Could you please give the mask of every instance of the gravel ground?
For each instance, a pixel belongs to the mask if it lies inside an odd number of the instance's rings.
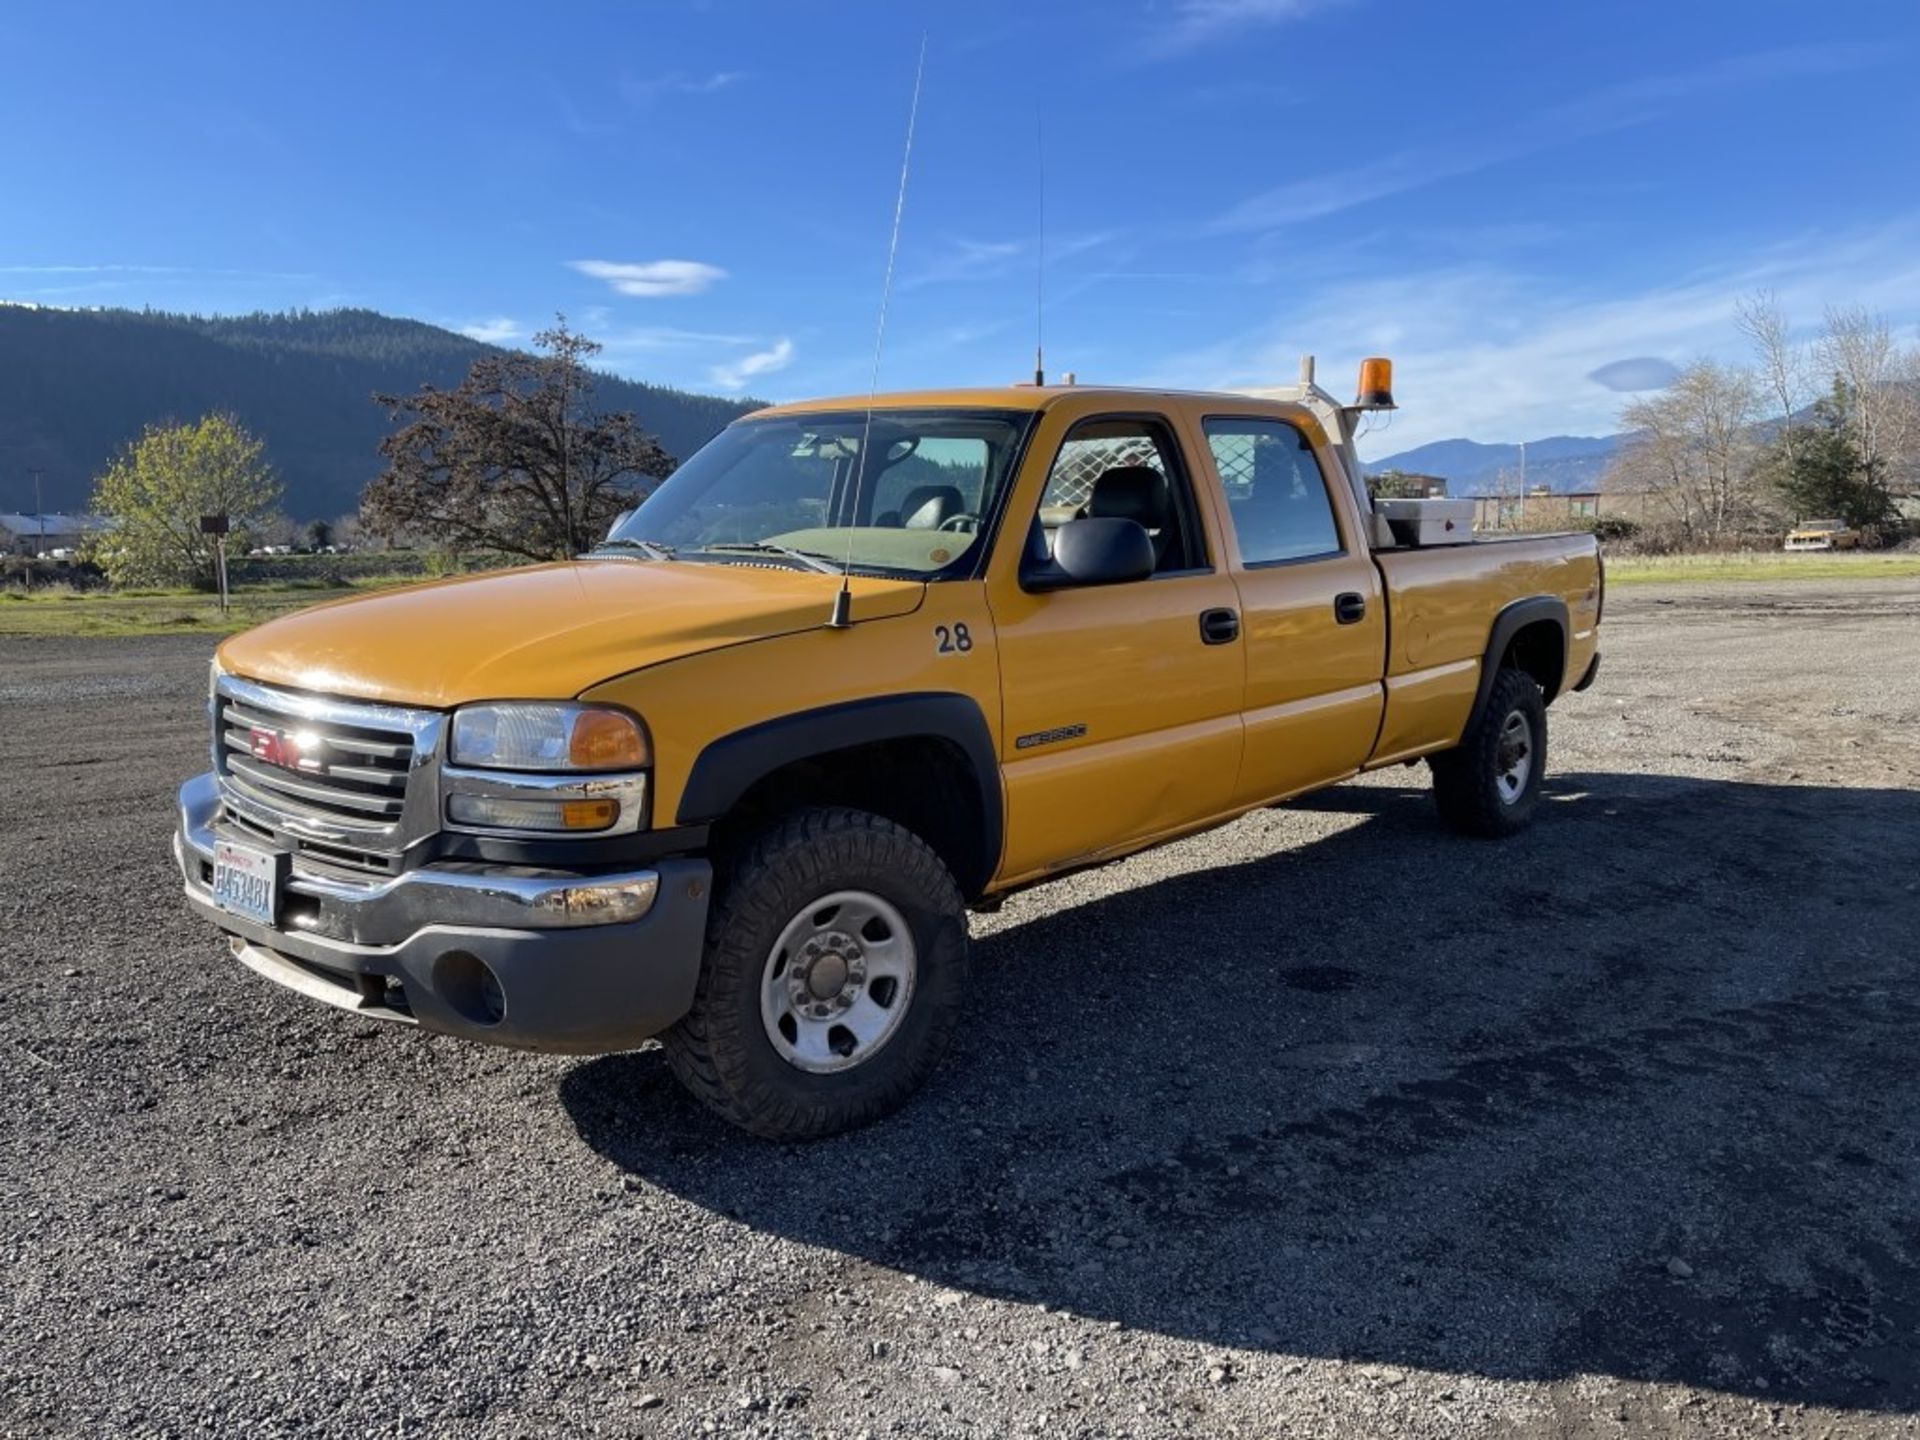
[[[1019,898],[975,924],[980,971],[971,1027],[925,1096],[888,1124],[809,1148],[776,1148],[727,1130],[680,1096],[658,1052],[576,1062],[508,1054],[360,1022],[279,992],[239,968],[181,905],[167,852],[173,786],[201,763],[205,641],[0,641],[0,1435],[1564,1436],[1920,1433],[1920,985],[1920,582],[1631,590],[1610,614],[1601,684],[1554,707],[1551,797],[1529,836],[1496,846],[1442,833],[1417,770],[1396,770]]]

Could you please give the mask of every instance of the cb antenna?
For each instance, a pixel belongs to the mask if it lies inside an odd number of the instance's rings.
[[[840,590],[836,594],[827,628],[843,629],[851,626],[850,572],[859,500],[869,459],[871,435],[885,330],[910,169],[910,163],[924,72],[927,38],[924,30],[920,45],[878,319],[870,383],[870,391],[848,519],[849,532]]]
[[[1045,255],[1045,161],[1043,112],[1036,106],[1037,201],[1038,231],[1036,265],[1036,346],[1034,384],[1038,387],[1045,386],[1044,357],[1044,277]]]

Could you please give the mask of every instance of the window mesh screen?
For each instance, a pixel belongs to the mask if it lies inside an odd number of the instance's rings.
[[[1257,435],[1251,432],[1209,434],[1210,447],[1224,488],[1230,499],[1251,495],[1255,476]]]
[[[1100,475],[1111,469],[1128,466],[1146,466],[1164,474],[1164,465],[1154,439],[1146,434],[1109,438],[1071,440],[1063,446],[1051,473],[1042,503],[1045,507],[1082,508],[1090,499],[1094,485]]]

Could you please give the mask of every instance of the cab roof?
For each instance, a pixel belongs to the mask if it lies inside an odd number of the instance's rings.
[[[1244,405],[1251,403],[1282,406],[1290,403],[1277,397],[1237,392],[1202,392],[1149,387],[1020,384],[1004,386],[910,391],[804,400],[766,407],[741,418],[752,418],[866,410],[870,405],[876,410],[957,408],[1037,411],[1062,398],[1079,397],[1125,405],[1146,398],[1165,400],[1203,398]]]

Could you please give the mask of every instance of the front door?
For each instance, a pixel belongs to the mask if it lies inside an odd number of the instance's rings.
[[[1028,485],[1014,495],[996,555],[1021,549],[1016,536],[1043,547],[1061,524],[1085,514],[1133,518],[1148,528],[1158,559],[1153,577],[1130,583],[1032,593],[1021,587],[1017,563],[995,564],[988,591],[997,633],[1003,697],[1002,757],[1007,791],[1007,840],[1001,876],[1012,879],[1072,866],[1220,814],[1229,805],[1240,760],[1243,657],[1234,619],[1236,588],[1219,561],[1219,541],[1193,497],[1190,466],[1164,416],[1091,415],[1072,422],[1056,445],[1038,497]],[[1062,434],[1059,422],[1043,426],[1038,444]]]

